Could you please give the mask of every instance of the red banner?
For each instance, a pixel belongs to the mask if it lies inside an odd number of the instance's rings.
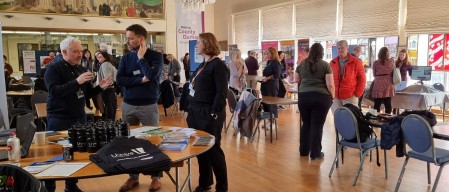
[[[433,67],[435,71],[436,70],[444,70],[443,63],[443,55],[444,37],[446,37],[442,34],[431,34],[433,35],[429,35],[429,41],[428,60],[428,65]]]

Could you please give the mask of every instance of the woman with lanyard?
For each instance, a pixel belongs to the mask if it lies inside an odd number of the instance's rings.
[[[199,186],[193,191],[197,192],[208,191],[213,183],[213,172],[216,179],[216,185],[215,187],[217,192],[224,192],[228,190],[227,171],[225,157],[224,153],[220,146],[222,126],[225,120],[226,97],[228,86],[228,79],[229,73],[227,67],[223,61],[216,56],[220,53],[218,41],[212,33],[203,33],[199,35],[196,47],[199,53],[205,58],[205,62],[203,62],[192,76],[192,79],[189,93],[192,98],[187,120],[188,126],[195,129],[204,131],[215,136],[215,144],[211,149],[204,153],[197,156],[199,167]]]
[[[263,76],[261,86],[261,92],[262,96],[269,96],[276,97],[278,96],[279,88],[279,81],[281,73],[279,58],[279,57],[278,53],[276,49],[272,47],[268,47],[268,59],[269,59],[266,66],[263,71]],[[277,107],[272,105],[264,105],[264,111],[273,113],[274,117],[277,118]],[[270,125],[266,126],[270,128]]]

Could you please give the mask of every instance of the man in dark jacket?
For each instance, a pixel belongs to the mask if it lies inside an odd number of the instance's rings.
[[[130,25],[126,30],[127,44],[132,51],[123,56],[120,62],[117,74],[117,84],[123,88],[122,118],[131,125],[159,126],[159,115],[157,103],[159,95],[159,81],[162,69],[163,58],[161,53],[149,49],[146,45],[147,30],[139,24]],[[138,175],[132,173],[129,179],[120,188],[121,192],[127,191],[135,187],[139,184]],[[150,191],[155,191],[159,190],[161,186],[160,179],[162,172],[152,174],[152,182],[150,186]]]
[[[103,90],[112,85],[112,77],[107,78],[100,82],[98,86],[94,88],[90,82],[93,76],[91,72],[87,72],[79,65],[82,57],[82,50],[81,41],[73,37],[68,37],[59,43],[62,51],[62,61],[57,62],[53,62],[47,66],[44,78],[48,92],[47,105],[47,113],[48,129],[52,131],[57,131],[67,129],[77,122],[83,123],[86,121],[85,106],[85,97],[91,97],[97,95]],[[76,192],[81,191],[77,185],[78,179],[66,180],[65,192]],[[53,192],[56,188],[54,180],[46,180],[45,185],[48,191]]]

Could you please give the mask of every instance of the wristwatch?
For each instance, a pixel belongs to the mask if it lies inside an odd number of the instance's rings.
[[[213,113],[211,114],[212,118],[217,119],[218,117],[218,115]]]

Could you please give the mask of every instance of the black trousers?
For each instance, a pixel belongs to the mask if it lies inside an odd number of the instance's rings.
[[[378,113],[379,111],[380,113],[380,108],[382,103],[384,104],[385,108],[385,113],[390,114],[392,111],[391,97],[386,97],[388,98],[374,98],[374,109],[376,109]]]
[[[301,156],[307,156],[310,154],[310,158],[316,158],[320,156],[322,147],[321,142],[322,141],[323,127],[329,110],[332,104],[331,96],[323,93],[317,92],[304,92],[298,94],[298,103],[300,114],[302,117],[303,125],[300,129],[300,147],[299,151]]]
[[[188,126],[195,129],[204,131],[210,134],[215,136],[215,143],[211,149],[202,154],[197,156],[199,168],[199,186],[203,187],[207,187],[213,185],[213,174],[216,178],[216,191],[227,191],[228,189],[227,170],[225,156],[223,151],[220,146],[221,136],[222,127],[225,120],[226,113],[224,110],[219,114],[217,119],[212,118],[211,113],[211,104],[201,104],[193,102],[190,107],[187,119]]]
[[[115,120],[117,105],[117,101],[114,88],[107,88],[107,89],[101,92],[101,94],[105,108],[103,116],[106,119]]]

